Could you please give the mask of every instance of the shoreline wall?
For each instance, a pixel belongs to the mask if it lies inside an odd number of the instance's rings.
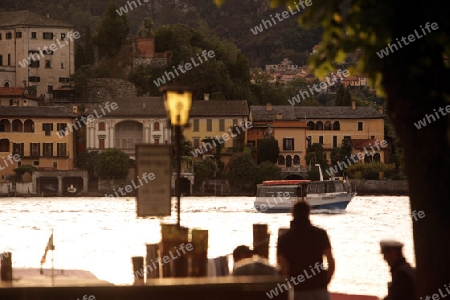
[[[352,190],[356,189],[357,194],[360,195],[409,195],[408,180],[373,180],[353,179],[349,179]]]

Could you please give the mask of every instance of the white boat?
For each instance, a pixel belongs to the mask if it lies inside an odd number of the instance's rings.
[[[320,170],[320,181],[302,180],[281,180],[265,181],[261,184],[257,184],[257,193],[254,205],[257,211],[267,213],[285,213],[290,212],[294,204],[299,201],[306,200],[310,205],[312,210],[336,210],[340,211],[345,210],[350,201],[356,196],[356,192],[349,191],[344,180],[324,180]]]
[[[77,192],[77,188],[72,184],[66,189],[68,191],[66,192],[73,194]]]

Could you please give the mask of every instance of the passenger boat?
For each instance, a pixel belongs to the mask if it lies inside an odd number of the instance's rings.
[[[66,189],[68,193],[72,194],[76,194],[77,190],[77,188],[72,184],[68,187],[66,188],[68,189]]]
[[[320,181],[302,180],[281,180],[265,181],[261,184],[257,184],[257,193],[254,205],[257,211],[267,213],[283,213],[290,212],[294,204],[299,201],[306,200],[310,205],[312,210],[336,210],[340,211],[345,210],[350,201],[356,196],[356,192],[351,192],[349,187],[346,186],[345,180],[324,180],[320,171]]]

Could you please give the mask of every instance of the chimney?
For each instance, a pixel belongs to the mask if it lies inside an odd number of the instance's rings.
[[[51,18],[50,17],[48,12],[46,15],[47,19]]]
[[[208,101],[209,99],[209,94],[204,94],[204,101]]]
[[[269,101],[266,105],[266,110],[268,111],[272,111],[272,105]]]
[[[385,113],[383,111],[383,106],[379,106],[378,110],[381,114]]]
[[[146,109],[146,103],[144,102],[142,102],[143,107],[143,111],[147,110]]]
[[[356,101],[352,101],[351,108],[352,106],[352,110],[355,110],[356,108]]]

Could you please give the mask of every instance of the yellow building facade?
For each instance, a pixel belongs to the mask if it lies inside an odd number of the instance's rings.
[[[61,170],[70,170],[74,168],[74,158],[75,144],[74,133],[66,130],[64,135],[57,134],[62,130],[73,124],[76,115],[72,113],[70,109],[59,107],[2,107],[0,111],[0,182],[8,181],[9,176],[14,174],[13,170],[21,165],[30,164],[38,169]]]
[[[307,167],[310,163],[304,160],[308,146],[317,143],[323,145],[325,157],[331,164],[331,153],[334,148],[342,146],[343,139],[347,137],[352,141],[352,154],[369,153],[363,160],[367,162],[377,161],[386,163],[386,152],[391,148],[384,140],[384,116],[380,111],[368,106],[364,107],[348,106],[327,107],[319,106],[273,106],[269,104],[263,106],[250,106],[250,118],[261,131],[273,136],[278,140],[280,152],[278,164],[283,170],[288,170],[294,167]],[[256,144],[257,139],[261,138],[256,129],[250,132],[249,143]],[[283,128],[277,128],[277,124],[283,124]]]
[[[377,140],[380,144],[384,139],[384,116],[372,107],[354,107],[321,107],[322,113],[318,108],[308,109],[304,107],[295,108],[298,116],[307,116],[305,120],[307,124],[306,134],[308,146],[317,143],[322,145],[328,161],[331,162],[331,153],[334,148],[341,146],[344,138],[350,138],[353,146],[352,153],[356,155],[365,148],[371,153],[375,153],[367,159],[372,162],[373,160],[386,163],[385,158],[385,153],[390,147],[379,147],[380,149],[374,148],[376,152],[371,151],[370,146],[374,146]]]
[[[203,158],[214,154],[219,143],[223,146],[222,151],[224,155],[224,161],[227,162],[227,154],[233,154],[233,148],[238,147],[240,143],[245,147],[247,139],[247,130],[252,127],[248,120],[249,113],[248,106],[246,101],[234,100],[230,101],[220,100],[211,101],[207,100],[201,101],[193,101],[189,122],[189,127],[183,129],[183,134],[186,141],[190,141],[194,149],[192,156]],[[212,139],[208,142],[204,140]]]

